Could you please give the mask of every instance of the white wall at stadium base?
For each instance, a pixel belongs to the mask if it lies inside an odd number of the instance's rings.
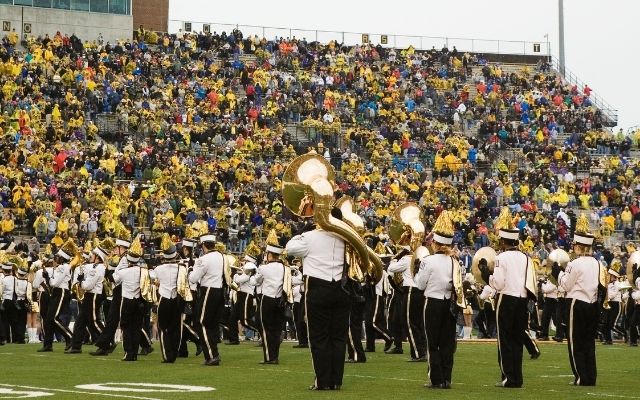
[[[63,10],[47,8],[27,7],[0,5],[0,21],[10,21],[12,28],[22,37],[22,22],[31,24],[32,31],[31,36],[43,36],[48,33],[52,37],[57,31],[70,36],[74,34],[83,41],[88,40],[92,41],[97,39],[99,33],[103,34],[104,40],[112,43],[120,39],[127,39],[131,40],[133,32],[133,17],[129,15],[121,15],[101,13]],[[0,32],[1,37],[9,32]]]

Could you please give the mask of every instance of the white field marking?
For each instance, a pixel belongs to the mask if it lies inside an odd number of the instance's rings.
[[[53,393],[37,391],[16,391],[12,389],[6,388],[0,388],[0,399],[28,398],[33,398],[50,396],[54,395]]]
[[[567,375],[544,375],[538,377],[540,378],[570,378],[575,376],[571,374]]]
[[[84,384],[75,386],[76,388],[86,390],[108,391],[115,392],[160,392],[164,393],[183,392],[207,392],[217,390],[211,387],[171,384],[139,383],[111,382],[95,384]]]
[[[594,393],[588,392],[587,395],[603,397],[617,398],[632,399],[640,399],[640,397],[634,396],[629,396],[612,394],[602,393]]]
[[[142,400],[163,400],[161,399],[147,397],[133,396],[118,394],[114,394],[94,392],[81,391],[73,390],[59,389],[39,387],[19,385],[0,384],[0,386],[9,387],[13,387],[25,389],[38,390],[42,390],[59,392],[68,393],[81,394],[101,396],[121,398],[135,399]]]

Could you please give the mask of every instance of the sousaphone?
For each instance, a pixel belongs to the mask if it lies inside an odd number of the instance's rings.
[[[369,274],[378,282],[382,275],[381,271],[375,271],[375,264],[371,263],[369,252],[363,239],[349,224],[332,216],[331,211],[334,205],[334,189],[335,173],[330,163],[323,157],[314,152],[295,157],[283,173],[282,184],[283,201],[286,207],[295,215],[305,218],[313,217],[315,222],[321,229],[340,236],[354,248],[361,274]]]
[[[482,274],[479,267],[479,264],[482,259],[485,259],[487,263],[487,267],[490,275],[494,272],[497,253],[492,247],[487,246],[483,247],[476,251],[473,257],[471,270],[474,277],[476,281],[484,285],[488,285],[489,283],[484,281]]]

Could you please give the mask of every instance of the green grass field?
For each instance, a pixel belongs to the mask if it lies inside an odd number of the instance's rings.
[[[520,400],[529,399],[640,399],[640,349],[619,345],[597,347],[598,375],[598,386],[586,388],[569,386],[572,377],[565,344],[545,343],[540,345],[543,356],[536,360],[525,359],[524,366],[525,385],[523,389],[505,389],[493,387],[500,377],[495,343],[461,343],[456,354],[452,390],[431,390],[423,388],[426,378],[426,364],[406,362],[408,355],[384,355],[379,344],[377,353],[367,353],[367,364],[346,364],[343,389],[339,392],[311,392],[307,390],[313,379],[309,349],[293,349],[291,341],[282,344],[280,365],[263,366],[258,364],[262,359],[261,349],[248,342],[238,346],[221,346],[222,365],[218,367],[203,367],[201,358],[193,355],[187,359],[180,359],[173,365],[160,363],[161,357],[158,344],[155,352],[132,363],[120,362],[122,347],[109,357],[91,357],[86,353],[93,348],[85,346],[85,354],[65,355],[61,344],[54,345],[54,353],[37,353],[37,345],[7,345],[0,348],[0,398],[24,398],[27,392],[50,393],[46,398],[59,399],[111,398],[116,399],[294,399],[308,398],[327,399],[414,399],[430,397],[445,399],[494,399],[516,397]],[[144,389],[138,384],[177,384],[212,387],[216,391],[198,392],[186,392],[134,391]],[[78,385],[120,383],[122,391],[105,391],[76,387]]]

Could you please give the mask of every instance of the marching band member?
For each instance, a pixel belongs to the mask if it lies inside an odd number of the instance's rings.
[[[568,304],[568,345],[570,362],[575,378],[572,384],[583,386],[595,386],[597,374],[595,352],[595,344],[599,318],[598,292],[600,283],[601,267],[599,261],[594,258],[592,248],[594,238],[589,232],[589,222],[584,214],[577,220],[574,236],[574,251],[578,257],[568,263],[565,273],[560,277],[560,268],[557,264],[552,267],[552,274],[566,291],[566,300]]]
[[[257,330],[253,325],[252,321],[254,314],[253,302],[254,298],[253,294],[255,289],[251,282],[251,277],[254,276],[257,271],[257,261],[255,257],[249,255],[245,255],[243,260],[244,264],[240,273],[234,275],[233,279],[235,283],[239,285],[239,289],[237,293],[236,305],[235,310],[237,314],[235,320],[239,320],[240,322],[246,329]]]
[[[223,281],[223,272],[224,264],[223,255],[215,249],[216,240],[214,235],[208,234],[200,237],[200,240],[204,254],[196,260],[192,271],[189,275],[189,283],[201,285],[198,295],[197,319],[200,330],[199,335],[205,359],[204,365],[211,366],[216,366],[220,364],[220,357],[217,346],[220,341],[219,326],[224,306]]]
[[[342,288],[341,282],[344,271],[345,241],[342,237],[317,228],[292,237],[286,245],[287,255],[302,259],[305,281],[305,303],[309,341],[315,374],[315,381],[309,390],[339,390],[342,386],[349,319],[350,298]],[[340,210],[335,209],[331,212],[336,218],[341,216]]]
[[[542,314],[541,333],[540,341],[549,341],[549,327],[552,320],[556,328],[556,336],[561,326],[560,323],[556,316],[557,315],[556,311],[558,307],[558,287],[548,279],[545,279],[540,282],[540,288],[544,296],[544,305]]]
[[[111,354],[115,349],[116,345],[115,340],[115,335],[121,319],[122,288],[119,284],[113,285],[112,295],[112,299],[108,304],[108,311],[105,312],[106,320],[104,324],[104,328],[95,343],[97,349],[89,354],[93,356],[99,356]],[[105,276],[110,283],[113,283],[113,275],[117,270],[128,267],[127,255],[127,251],[131,245],[129,232],[123,229],[119,231],[118,230],[114,248],[111,255],[117,260],[117,265],[111,265],[105,262]]]
[[[186,309],[190,309],[190,313],[185,313],[182,324],[183,331],[180,346],[178,353],[178,357],[184,358],[188,357],[188,347],[187,343],[190,341],[196,344],[196,356],[200,355],[202,351],[199,338],[198,331],[195,306],[197,302],[197,295],[198,287],[197,283],[193,283],[189,282],[189,286],[191,291],[192,300]],[[194,263],[194,251],[197,243],[197,239],[192,239],[190,237],[182,239],[182,246],[180,250],[180,262],[187,267],[189,271],[192,270]],[[188,227],[186,232],[191,232]]]
[[[293,346],[293,348],[309,348],[307,327],[305,315],[304,304],[305,304],[304,281],[303,272],[301,271],[301,267],[296,266],[292,268],[292,286],[294,299],[293,312],[293,316],[298,344]]]
[[[141,295],[141,289],[140,285],[142,272],[139,263],[144,253],[139,238],[137,238],[131,243],[126,256],[127,266],[119,269],[113,273],[113,280],[116,285],[120,285],[122,298],[121,309],[120,325],[122,332],[124,355],[122,361],[137,361],[138,350],[140,345],[140,340],[143,321],[143,316],[142,312],[143,306]]]
[[[452,222],[447,211],[441,211],[433,228],[434,254],[422,258],[420,268],[415,277],[415,281],[417,289],[424,292],[425,301],[424,310],[424,325],[426,329],[426,335],[429,384],[424,386],[430,388],[451,389],[453,363],[456,346],[456,317],[451,311],[453,307],[457,307],[455,303],[453,284],[454,274],[460,271],[454,268],[459,265],[457,260],[451,256],[454,230]]]
[[[176,248],[167,234],[164,233],[161,244],[162,255],[164,262],[156,267],[150,272],[151,278],[158,281],[158,294],[159,300],[157,310],[157,322],[163,363],[174,363],[178,355],[182,332],[182,314],[181,303],[178,293],[179,266],[175,261],[177,254]]]
[[[262,364],[279,364],[279,350],[284,323],[283,294],[287,296],[284,287],[288,284],[290,289],[291,276],[289,268],[285,266],[278,260],[284,249],[277,244],[277,239],[274,241],[267,240],[267,244],[265,252],[266,256],[266,263],[259,266],[256,273],[251,279],[251,283],[262,287],[262,299],[259,310],[260,318],[262,322],[263,360]]]
[[[114,243],[109,239],[104,239],[91,253],[90,263],[82,266],[83,274],[79,274],[76,278],[82,289],[86,291],[83,301],[78,300],[79,308],[74,328],[71,344],[71,348],[64,352],[68,354],[77,354],[82,352],[81,348],[87,328],[92,338],[98,338],[104,328],[99,313],[100,307],[103,300],[103,281],[105,273],[105,264],[108,253],[112,250]]]
[[[17,256],[13,256],[2,266],[5,275],[1,280],[0,285],[2,297],[2,304],[3,323],[6,334],[6,340],[16,344],[24,344],[25,333],[27,318],[28,296],[30,297],[31,286],[27,279],[28,269],[23,260]]]
[[[640,335],[640,266],[634,264],[632,268],[632,283],[636,289],[631,292],[628,304],[632,309],[629,325],[630,332],[629,339],[630,346],[637,347],[638,336]]]
[[[55,263],[58,265],[53,269],[51,277],[48,276],[48,271],[43,270],[43,277],[49,280],[52,290],[52,294],[48,306],[46,317],[44,321],[44,338],[43,347],[37,352],[49,352],[53,351],[53,336],[56,331],[65,338],[65,350],[69,349],[71,345],[72,332],[67,328],[60,319],[61,313],[67,308],[71,299],[70,292],[71,268],[69,263],[74,256],[77,250],[73,242],[70,238],[61,248],[57,253]]]
[[[619,272],[622,265],[619,259],[614,259],[611,264],[611,268],[608,269],[609,279],[607,291],[610,309],[604,310],[606,317],[603,331],[604,340],[603,345],[609,345],[613,344],[612,339],[612,331],[617,330],[616,325],[622,311],[621,303],[622,299],[622,292],[618,280],[620,276]]]
[[[527,305],[529,296],[535,297],[536,288],[535,274],[532,264],[527,256],[518,249],[519,241],[519,231],[513,227],[512,217],[508,207],[504,207],[495,225],[499,230],[501,253],[497,255],[494,273],[490,276],[487,268],[484,264],[481,270],[484,281],[489,283],[498,293],[496,316],[498,336],[498,353],[502,379],[495,386],[509,388],[518,388],[523,386],[522,360],[525,331],[528,327],[528,314]]]
[[[406,246],[390,263],[387,270],[389,274],[402,273],[403,299],[403,304],[404,325],[408,335],[411,357],[408,361],[417,362],[423,362],[427,360],[426,355],[426,339],[424,331],[423,309],[424,307],[424,296],[422,292],[418,290],[413,277],[411,262],[413,258],[411,250]]]
[[[50,251],[50,246],[48,246],[43,255],[40,266],[35,272],[32,285],[37,294],[37,299],[40,312],[40,319],[42,322],[45,320],[50,300],[51,290],[49,278],[45,279],[45,276],[50,277],[53,273],[53,266],[54,258]],[[41,323],[42,336],[44,337],[45,331],[44,323]],[[34,332],[34,338],[37,338],[37,332]]]

